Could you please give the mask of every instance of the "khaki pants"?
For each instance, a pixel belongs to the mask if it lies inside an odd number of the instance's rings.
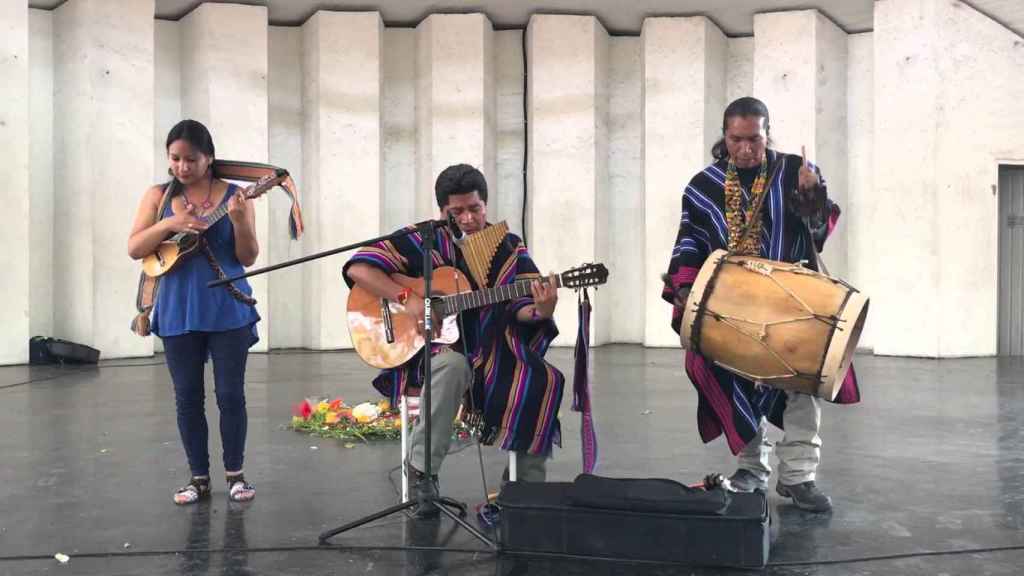
[[[473,372],[466,358],[461,354],[451,351],[445,351],[432,357],[431,362],[431,468],[434,475],[439,471],[450,446],[454,420],[464,395],[473,381]],[[517,453],[517,481],[543,482],[546,477],[546,458],[542,456],[532,455],[524,451]],[[414,425],[411,434],[411,445],[410,462],[415,469],[425,472],[424,419],[420,418]],[[503,477],[507,479],[508,471],[507,466]]]
[[[783,418],[785,428],[782,440],[774,447],[779,460],[779,481],[784,485],[792,485],[815,480],[817,467],[820,461],[820,448],[822,443],[819,434],[821,415],[820,401],[817,397],[801,393],[787,392],[788,399]],[[766,437],[767,422],[762,418],[756,437],[742,449],[738,456],[739,467],[750,471],[766,481],[771,475],[770,457],[772,452],[772,444]]]

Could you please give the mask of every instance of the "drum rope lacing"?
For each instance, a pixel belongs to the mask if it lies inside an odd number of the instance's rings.
[[[789,288],[779,281],[773,273],[776,268],[766,263],[755,260],[739,260],[737,263],[747,270],[765,276],[801,306],[808,315],[767,322],[757,322],[747,318],[723,314],[707,309],[708,314],[732,329],[740,335],[751,340],[769,354],[786,369],[789,373],[776,375],[752,375],[732,367],[730,369],[755,383],[769,379],[796,377],[816,379],[821,375],[801,373],[767,345],[767,331],[771,327],[810,320],[818,320],[837,330],[845,330],[840,326],[845,321],[833,315],[824,315],[816,313],[808,304]],[[818,275],[813,271],[797,265],[779,269],[792,273],[808,275]],[[748,330],[744,330],[740,323],[759,328],[755,334]]]

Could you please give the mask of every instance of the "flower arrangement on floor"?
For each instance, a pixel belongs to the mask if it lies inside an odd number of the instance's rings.
[[[345,440],[357,439],[365,441],[376,440],[396,440],[401,438],[401,420],[399,411],[392,409],[389,400],[385,399],[375,403],[364,402],[353,407],[348,406],[340,397],[332,401],[307,399],[293,407],[293,415],[288,428],[322,438],[331,438]],[[452,434],[457,444],[463,444],[469,442],[473,433],[471,426],[465,422],[461,410],[456,419]],[[410,426],[419,414],[419,397],[410,397],[409,402]]]
[[[297,431],[323,438],[373,440],[393,440],[401,437],[401,420],[398,411],[391,409],[389,400],[385,399],[376,403],[364,402],[353,407],[347,405],[340,397],[330,402],[326,400],[314,401],[307,399],[294,407],[290,428]]]

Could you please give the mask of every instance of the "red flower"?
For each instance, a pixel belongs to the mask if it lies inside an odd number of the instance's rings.
[[[303,400],[303,402],[296,407],[295,412],[296,416],[301,416],[304,420],[308,420],[312,413],[313,409],[308,400]]]
[[[337,398],[329,404],[329,410],[336,412],[340,410],[343,404],[343,400],[341,398]]]

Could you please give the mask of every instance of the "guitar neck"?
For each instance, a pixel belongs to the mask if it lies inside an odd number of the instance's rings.
[[[228,213],[229,207],[228,202],[222,202],[215,210],[204,216],[201,218],[207,223],[208,227],[211,227]],[[169,240],[176,241],[180,240],[183,238],[191,236],[193,235],[182,231],[173,235]],[[235,193],[244,193],[244,190],[242,190]]]
[[[213,226],[216,222],[227,214],[228,210],[228,202],[222,202],[215,210],[203,217],[203,218],[209,226]]]
[[[225,202],[216,209],[202,218],[207,223],[208,227],[212,226],[219,220],[227,214],[228,210],[228,204]],[[178,232],[171,235],[166,241],[179,243],[184,239],[188,238],[190,239],[195,237],[195,235],[187,232]]]
[[[530,287],[533,280],[522,280],[511,284],[498,286],[475,291],[452,295],[444,298],[446,312],[450,314],[457,314],[463,311],[486,306],[523,297],[531,296],[532,292]],[[563,287],[561,276],[556,276],[555,285],[559,288]],[[548,279],[541,279],[543,283]]]

